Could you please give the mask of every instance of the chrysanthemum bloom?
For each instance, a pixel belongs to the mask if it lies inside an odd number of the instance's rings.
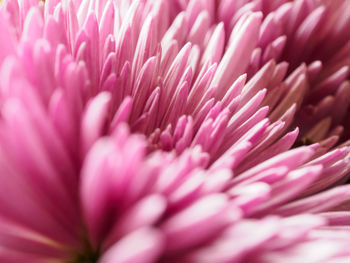
[[[0,263],[95,263],[193,262],[208,263],[240,262],[253,263],[283,262],[287,263],[350,262],[350,185],[346,185],[349,173],[350,132],[349,121],[350,85],[348,81],[350,62],[350,4],[344,0],[134,0],[2,0],[0,16]]]

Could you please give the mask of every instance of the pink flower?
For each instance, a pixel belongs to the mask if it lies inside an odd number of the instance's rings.
[[[341,0],[113,0],[2,0],[0,7],[0,263],[39,263],[58,262],[67,263],[226,262],[266,263],[271,262],[341,263],[350,261],[350,185],[346,185],[350,172],[350,128],[348,123],[350,96],[349,72],[350,62],[350,12],[348,2]]]

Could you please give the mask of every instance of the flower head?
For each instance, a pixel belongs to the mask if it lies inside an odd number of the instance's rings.
[[[349,208],[350,186],[346,184],[349,175],[350,129],[348,123],[350,96],[349,72],[350,62],[350,15],[348,1],[336,0],[241,0],[45,0],[7,0],[0,3],[0,261],[6,263],[29,262],[101,263],[124,262],[311,262],[346,262],[350,259]]]

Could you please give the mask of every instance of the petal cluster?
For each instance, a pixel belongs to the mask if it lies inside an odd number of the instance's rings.
[[[7,263],[30,262],[94,263],[185,262],[240,262],[263,263],[275,262],[340,263],[349,261],[350,187],[347,183],[350,172],[350,128],[348,123],[350,100],[350,9],[346,0],[96,0],[3,0],[0,4],[0,261]]]

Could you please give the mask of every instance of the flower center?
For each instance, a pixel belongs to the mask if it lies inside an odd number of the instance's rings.
[[[88,240],[84,240],[84,246],[82,250],[82,251],[75,253],[72,260],[70,260],[67,262],[65,263],[97,263],[100,256],[100,250],[98,249],[94,249]]]
[[[77,254],[75,258],[71,261],[67,262],[68,263],[96,263],[98,260],[99,256],[98,254],[91,251],[92,252],[86,253],[81,253]]]

